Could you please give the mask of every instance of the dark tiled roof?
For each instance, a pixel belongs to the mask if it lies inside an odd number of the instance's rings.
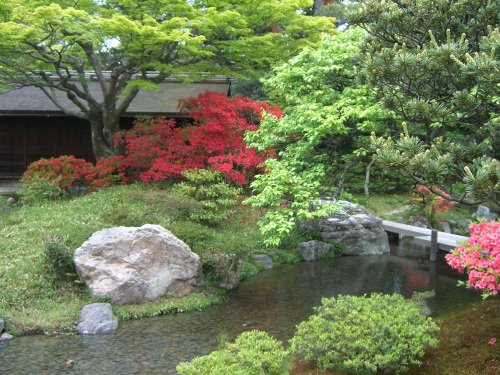
[[[177,108],[178,100],[182,98],[193,97],[207,90],[225,93],[229,93],[230,80],[225,77],[218,76],[218,77],[199,83],[182,83],[175,79],[170,79],[160,84],[160,92],[144,90],[139,93],[129,106],[127,112],[129,114],[170,114],[178,112]],[[41,90],[35,87],[29,86],[0,93],[0,114],[58,113],[62,113]],[[66,96],[63,92],[57,90],[56,95],[60,104],[75,111],[77,108]],[[92,81],[87,84],[93,97],[99,100],[102,96],[98,82]]]

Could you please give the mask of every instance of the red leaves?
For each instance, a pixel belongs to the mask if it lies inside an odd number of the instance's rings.
[[[181,179],[183,170],[197,168],[212,168],[223,173],[228,180],[245,186],[258,170],[258,165],[264,161],[268,155],[246,147],[243,136],[247,130],[255,130],[262,117],[262,110],[281,117],[280,109],[243,97],[230,98],[220,93],[206,92],[195,97],[182,100],[179,104],[179,108],[193,119],[193,123],[183,128],[176,126],[175,121],[162,118],[156,118],[148,121],[140,120],[132,130],[122,133],[119,142],[125,145],[126,155],[124,161],[132,176],[146,183],[169,179]]]
[[[126,183],[128,180],[126,176],[126,167],[123,162],[124,156],[115,156],[98,160],[95,166],[83,159],[76,158],[72,155],[68,156],[64,155],[56,158],[42,159],[32,163],[23,175],[23,185],[29,185],[34,182],[37,178],[49,181],[59,187],[64,191],[68,193],[71,187],[79,184],[90,187],[90,191],[100,188],[106,188],[118,184]]]
[[[66,191],[72,186],[79,183],[87,186],[92,178],[93,172],[92,173],[93,166],[90,162],[70,156],[65,155],[57,158],[41,159],[30,164],[23,176],[23,184],[28,185],[38,178],[52,182],[61,188]]]
[[[180,102],[179,107],[193,119],[193,123],[184,127],[177,126],[174,120],[168,120],[162,117],[138,120],[133,129],[117,133],[114,138],[116,145],[125,147],[125,156],[116,156],[98,160],[95,167],[87,161],[70,156],[40,160],[30,165],[23,178],[26,184],[32,181],[34,176],[54,182],[65,191],[77,183],[89,186],[91,191],[100,188],[106,188],[113,185],[126,183],[130,180],[138,179],[146,183],[169,179],[183,179],[182,173],[187,169],[201,169],[210,168],[220,171],[228,180],[241,185],[246,185],[259,170],[259,166],[272,152],[263,153],[251,148],[247,148],[243,138],[247,130],[255,130],[262,118],[262,110],[281,117],[280,109],[243,97],[230,98],[221,93],[207,92],[195,98],[190,98]]]

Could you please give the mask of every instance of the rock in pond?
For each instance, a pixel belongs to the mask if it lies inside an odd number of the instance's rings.
[[[325,242],[315,240],[299,243],[297,248],[301,255],[304,261],[315,261],[328,253],[331,249],[331,245]]]
[[[5,332],[6,333],[3,333],[0,337],[0,342],[3,342],[8,341],[13,339],[13,335],[10,334]]]
[[[90,304],[83,307],[80,313],[80,322],[77,328],[79,333],[83,335],[92,335],[112,333],[117,329],[118,325],[117,320],[114,320],[112,316],[112,308],[110,303],[95,303],[94,304]]]
[[[238,287],[241,281],[241,274],[243,266],[243,259],[240,257],[236,257],[232,263],[230,263],[226,273],[224,277],[220,283],[219,282],[219,287],[228,290],[232,290]]]
[[[87,285],[93,294],[110,297],[112,302],[117,304],[138,303],[153,300],[164,295],[168,295],[180,297],[189,294],[202,280],[201,262],[199,256],[190,250],[189,246],[177,238],[169,231],[158,225],[147,224],[141,227],[115,227],[96,232],[74,252],[74,262],[79,276]]]
[[[322,203],[331,204],[341,203],[341,208],[334,213],[326,217],[310,221],[303,224],[306,229],[318,232],[323,240],[338,243],[342,248],[342,254],[347,255],[375,255],[387,253],[390,251],[387,233],[384,231],[381,219],[371,214],[363,208],[355,204],[345,201],[322,201]]]
[[[263,266],[265,270],[269,270],[273,268],[273,262],[271,258],[268,255],[264,254],[257,254],[253,256],[254,260],[259,263]]]

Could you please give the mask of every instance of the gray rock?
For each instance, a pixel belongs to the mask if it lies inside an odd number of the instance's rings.
[[[490,214],[490,210],[487,206],[479,205],[476,212],[474,216],[477,217],[486,217]]]
[[[16,203],[16,202],[15,198],[11,197],[9,197],[6,201],[6,202],[8,205],[12,205]]]
[[[94,304],[90,304],[83,307],[80,313],[80,322],[78,325],[77,329],[80,334],[87,335],[105,334],[113,332],[117,329],[118,325],[117,320],[114,320],[112,316],[112,308],[110,303],[95,303]]]
[[[229,290],[232,290],[238,287],[241,281],[241,276],[243,261],[241,257],[236,257],[233,261],[229,263],[229,266],[225,273],[223,280],[219,283],[219,287]]]
[[[426,301],[423,301],[421,305],[421,314],[427,317],[431,316],[432,314],[432,312]]]
[[[487,206],[479,205],[476,212],[472,215],[474,219],[482,219],[488,221],[496,221],[498,218],[498,214],[489,211],[491,210],[487,207]]]
[[[75,250],[74,257],[75,266],[80,277],[87,285],[93,294],[110,297],[112,302],[120,304],[131,303],[138,303],[153,300],[164,295],[181,296],[189,294],[202,280],[201,262],[198,255],[192,252],[189,247],[170,232],[158,225],[147,225],[140,227],[121,227],[111,228],[96,232],[79,248]]]
[[[91,335],[108,334],[113,332],[117,329],[118,325],[117,320],[113,320],[102,322],[91,320],[87,320],[79,323],[77,328],[80,335]]]
[[[427,219],[423,216],[410,216],[408,219],[408,225],[410,225],[423,228],[429,228],[429,223]]]
[[[257,254],[253,256],[254,260],[262,264],[265,270],[269,270],[273,268],[273,262],[272,260],[268,255],[264,254]]]
[[[342,206],[339,210],[327,217],[305,223],[305,229],[311,230],[319,232],[323,240],[332,241],[339,244],[342,248],[345,255],[374,255],[387,253],[390,251],[387,233],[384,231],[381,219],[371,214],[363,208],[359,206],[346,201],[338,201]],[[327,200],[322,203],[330,203]]]
[[[3,342],[8,341],[12,339],[13,339],[13,335],[10,334],[5,332],[6,333],[3,333],[0,337],[0,342]]]
[[[450,223],[449,223],[445,221],[444,222],[440,222],[441,227],[443,231],[444,232],[448,233],[452,233]]]
[[[0,333],[3,331],[4,327],[4,320],[2,319],[0,319]]]
[[[80,321],[86,321],[90,320],[101,321],[107,321],[113,319],[112,308],[111,304],[107,303],[95,303],[84,306],[81,310],[80,313]]]
[[[328,243],[315,240],[308,241],[298,244],[298,249],[304,261],[315,261],[329,252],[332,246]]]

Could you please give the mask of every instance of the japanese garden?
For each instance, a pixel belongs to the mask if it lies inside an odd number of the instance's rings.
[[[423,374],[484,375],[500,373],[500,136],[500,0],[2,0],[0,12],[0,374],[163,374],[202,375]]]

